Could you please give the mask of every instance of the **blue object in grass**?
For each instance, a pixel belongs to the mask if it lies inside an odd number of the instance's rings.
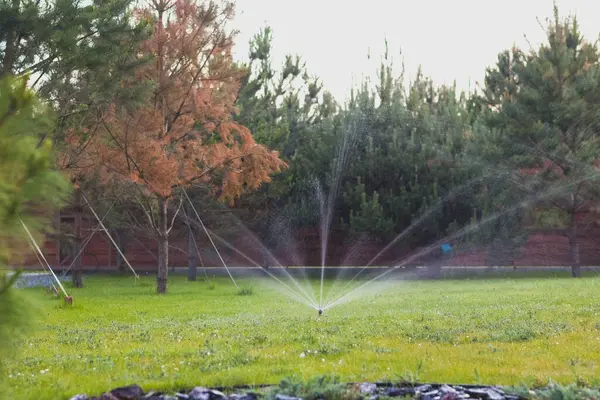
[[[448,243],[444,243],[441,245],[441,249],[444,255],[445,254],[452,252],[452,246]]]

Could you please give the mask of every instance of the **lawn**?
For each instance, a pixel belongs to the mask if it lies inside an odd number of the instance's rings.
[[[90,277],[84,289],[71,290],[75,304],[69,308],[36,288],[24,291],[42,308],[40,320],[20,347],[19,359],[9,366],[8,398],[58,399],[82,392],[97,394],[120,385],[137,383],[146,389],[180,389],[199,385],[225,385],[275,383],[286,377],[306,378],[321,374],[334,374],[347,381],[411,379],[430,382],[515,384],[553,381],[565,383],[583,380],[591,383],[600,374],[600,278],[528,278],[390,282],[385,290],[373,290],[329,310],[319,319],[316,311],[279,292],[272,282],[257,278],[239,280],[240,287],[253,287],[253,294],[241,296],[229,280],[219,278],[212,289],[206,281],[188,282],[182,277],[171,278],[168,296],[156,296],[152,278]]]

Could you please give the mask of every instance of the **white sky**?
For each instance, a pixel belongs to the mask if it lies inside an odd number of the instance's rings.
[[[544,39],[544,33],[535,17],[543,22],[553,14],[553,0],[368,0],[237,0],[237,14],[233,26],[240,31],[236,42],[235,57],[239,60],[247,59],[249,39],[263,26],[268,25],[273,29],[273,51],[275,66],[279,66],[286,54],[298,54],[306,61],[309,72],[318,76],[339,101],[344,101],[353,85],[361,82],[363,76],[374,76],[384,51],[384,38],[388,40],[390,53],[398,71],[403,58],[409,78],[421,63],[425,75],[432,77],[436,84],[457,82],[459,89],[468,90],[470,79],[472,89],[475,81],[482,82],[486,66],[494,64],[498,53],[516,43],[520,47],[528,46],[524,34],[535,47]],[[599,7],[597,0],[557,0],[561,15],[576,14],[584,38],[595,41],[600,30]],[[370,49],[371,59],[366,58]]]

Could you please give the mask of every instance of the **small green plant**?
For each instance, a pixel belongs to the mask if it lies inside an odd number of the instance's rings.
[[[209,290],[214,290],[216,287],[216,285],[214,281],[210,280],[208,282],[208,286]]]
[[[350,389],[348,386],[340,382],[339,378],[325,375],[316,377],[304,382],[294,378],[285,379],[280,382],[279,386],[270,390],[267,394],[267,400],[274,400],[277,394],[298,397],[307,400],[317,400],[321,399],[336,400],[356,400],[360,398],[359,393]]]
[[[240,296],[248,296],[253,295],[253,288],[251,287],[244,287],[246,288],[241,288],[239,289],[237,294]]]
[[[559,385],[551,382],[547,387],[530,391],[525,394],[525,397],[532,399],[547,400],[561,399],[562,400],[579,400],[596,399],[600,398],[600,389],[597,387],[580,387],[576,384],[573,384],[566,386]]]
[[[417,367],[415,371],[407,371],[400,375],[399,378],[403,384],[413,385],[417,384],[420,380],[420,377],[423,371],[424,364],[424,360],[420,360],[417,365]]]

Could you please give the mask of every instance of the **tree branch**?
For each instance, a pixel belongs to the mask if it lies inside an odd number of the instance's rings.
[[[177,208],[174,213],[172,220],[169,227],[167,229],[167,235],[170,233],[174,225],[175,220],[179,213],[182,207],[183,201],[183,197],[181,196],[179,196],[180,200],[179,204]]]

